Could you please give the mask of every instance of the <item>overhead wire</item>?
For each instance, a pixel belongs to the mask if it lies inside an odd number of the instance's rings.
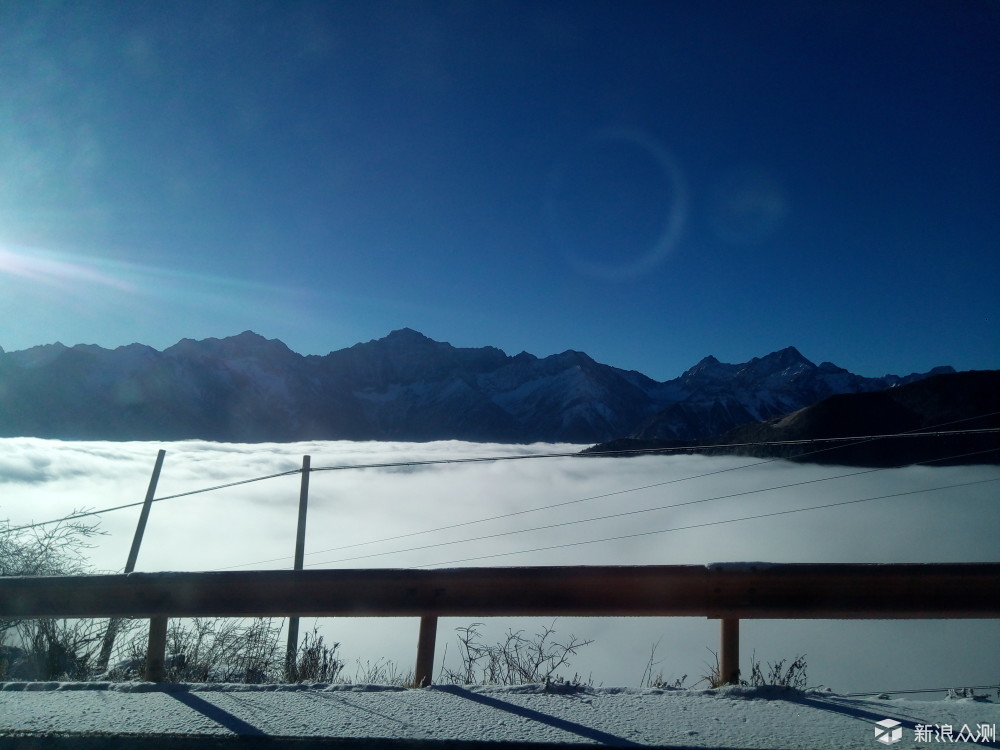
[[[311,552],[307,555],[352,548],[462,527],[565,506],[690,480],[786,460],[785,456],[778,456],[743,465],[612,492],[469,521],[362,542],[353,543]],[[902,433],[793,441],[769,441],[754,443],[706,445],[653,449],[634,449],[615,451],[560,454],[540,454],[510,458],[602,456],[702,450],[727,447],[744,447],[820,443],[835,441],[855,441],[859,444],[880,439],[909,436],[914,436],[918,430],[926,430],[997,415],[1000,411],[947,422]],[[936,436],[989,433],[1000,433],[1000,428],[922,433],[918,436]],[[845,446],[832,446],[800,454],[794,457],[800,459],[837,449]],[[503,460],[507,457],[469,459],[476,461]],[[268,562],[291,558],[287,556],[261,562]],[[434,461],[417,462],[417,465],[426,465]],[[447,462],[462,462],[463,458]],[[350,467],[330,467],[325,470]]]
[[[514,535],[612,519],[720,500],[781,489],[878,471],[879,469],[870,469],[849,474],[809,480],[772,487],[762,488],[695,500],[685,501],[649,508],[627,511],[590,518],[572,520],[508,531],[402,549],[349,557],[308,564],[311,566],[336,563],[423,550],[433,548],[461,544]]]
[[[1000,428],[989,428],[965,431],[951,431],[930,433],[921,431],[999,415],[999,411],[943,423],[902,433],[834,438],[823,438],[798,441],[766,441],[753,443],[701,445],[651,449],[636,449],[582,453],[572,452],[460,458],[344,465],[310,468],[310,472],[327,471],[339,471],[355,469],[404,468],[439,465],[490,462],[563,457],[580,458],[616,455],[682,452],[776,445],[803,444],[848,441],[854,441],[858,444],[880,439],[911,436],[938,436],[1000,432]],[[83,511],[59,518],[12,527],[0,530],[0,534],[11,533],[93,516],[143,505],[144,500],[111,507],[88,511]],[[281,472],[212,486],[152,499],[152,503],[190,496],[279,477],[302,473],[301,467]],[[776,457],[756,462],[745,467],[732,467],[726,471],[783,460],[787,457]],[[801,454],[795,457],[799,459],[841,447],[835,446]],[[646,488],[635,488],[607,494],[607,496]],[[463,525],[495,520],[491,518],[467,522]],[[605,496],[567,502],[571,504]],[[412,534],[432,533],[436,529]],[[538,509],[542,510],[562,504]]]
[[[411,532],[333,547],[306,553],[306,556],[348,549],[423,535],[490,522],[567,506],[672,484],[711,476],[781,459],[768,459],[763,461],[756,461],[751,464],[726,468],[700,474],[600,494],[512,512]],[[288,559],[292,559],[292,555],[229,566],[216,569],[221,570]]]
[[[639,453],[646,454],[683,452],[748,447],[854,441],[862,443],[873,440],[904,437],[938,436],[1000,432],[1000,428],[986,428],[938,432],[925,432],[941,427],[1000,415],[1000,411],[988,413],[946,422],[899,433],[807,439],[788,441],[764,441],[741,443],[716,443],[654,448],[641,448],[603,451],[531,453],[515,455],[489,456],[417,460],[311,467],[310,471],[314,472],[388,468],[409,468],[441,465],[509,461],[550,458],[582,458]],[[805,455],[831,450],[836,448],[823,448]],[[784,460],[784,456],[768,460]]]
[[[97,510],[77,512],[65,517],[8,528],[0,530],[0,533],[9,533],[36,528],[47,525],[72,521],[77,519],[144,505],[144,501],[130,503]],[[159,502],[213,491],[299,473],[301,469],[287,471],[218,485],[211,487],[189,491],[152,499],[150,502]]]
[[[784,457],[772,457],[747,464],[650,484],[522,510],[386,537],[343,545],[305,553],[306,556],[347,549],[449,530],[557,508],[658,487],[785,460]],[[527,458],[535,458],[612,456],[635,453],[686,451],[720,446],[701,446],[694,448],[689,446],[682,448],[672,448],[580,453],[563,453],[533,454],[509,457],[480,457],[464,459],[448,459],[393,463],[323,467],[314,470],[319,471],[344,470],[354,468],[373,468],[425,466],[441,463],[458,463],[512,460]],[[291,559],[292,555],[273,558],[228,566],[215,570],[223,570]],[[824,448],[801,455],[807,456],[827,451],[833,448]],[[771,443],[756,443],[747,445],[768,445]]]
[[[926,432],[913,431],[863,436],[851,436],[737,443],[725,443],[705,445],[677,446],[654,448],[649,447],[645,448],[623,449],[614,451],[588,451],[584,453],[571,455],[594,456],[607,456],[627,454],[650,454],[674,452],[700,451],[718,449],[747,448],[769,446],[805,445],[823,443],[856,441],[856,445],[883,439],[929,437],[988,434],[1000,433],[1000,428],[977,428],[979,429]],[[843,446],[836,446],[822,449],[806,454],[798,454],[793,457],[797,458],[828,450],[834,450]]]
[[[682,531],[753,520],[857,504],[866,502],[963,487],[1000,481],[1000,477],[914,490],[851,500],[842,501],[804,508],[791,509],[735,518],[656,530],[546,546],[532,549],[495,553],[435,563],[412,566],[416,568],[435,567],[459,563],[545,551],[642,537],[678,531]]]
[[[591,501],[691,480],[768,464],[788,459],[782,456],[755,461],[751,463],[641,486],[497,515],[369,540],[331,547],[304,553],[308,556],[372,545],[480,524]],[[443,460],[444,463],[456,463],[540,457],[590,457],[602,455],[645,454],[667,451],[690,451],[692,447],[683,448],[645,449],[589,453],[565,453],[533,454],[524,456]],[[800,444],[819,442],[854,440],[856,445],[879,439],[914,435],[917,430],[906,432],[883,435],[859,436],[848,438],[826,438],[807,441],[783,441],[739,444],[744,447],[749,446]],[[1000,432],[1000,428],[990,428],[979,430],[939,432],[937,428],[998,415],[999,411],[929,426],[918,430],[935,430],[935,432],[923,432],[921,436],[936,436]],[[290,555],[225,566],[215,570],[225,570],[293,559]],[[393,466],[423,466],[438,462],[434,460],[391,464],[365,465],[365,468]],[[800,459],[837,449],[845,446],[831,446],[800,454],[794,458]],[[338,470],[356,467],[348,466],[326,467],[317,470]],[[923,462],[928,463],[962,457],[954,456]],[[707,449],[714,446],[701,446],[697,449]],[[900,467],[878,467],[878,470]],[[730,444],[713,447],[732,447]],[[350,560],[361,558],[346,558]]]
[[[311,563],[306,567],[353,561],[468,543],[509,536],[631,516],[738,497],[768,492],[884,471],[894,467],[877,467],[825,477],[811,479],[780,485],[743,491],[694,500],[690,500],[589,518],[566,521],[514,530],[500,532],[456,540],[440,542],[401,549],[378,552]],[[936,459],[930,462],[976,455],[985,451],[979,451],[970,453]]]
[[[934,437],[979,434],[1000,433],[1000,428],[981,428],[969,430],[956,430],[929,432],[921,431],[952,424],[986,418],[1000,414],[1000,411],[899,433],[774,441],[762,441],[739,443],[717,443],[596,451],[559,452],[438,459],[431,459],[312,467],[310,471],[315,472],[389,468],[415,468],[439,465],[511,461],[551,458],[583,458],[637,454],[681,453],[740,448],[791,445],[801,445],[855,441],[859,444],[876,440],[909,437]],[[836,449],[842,446],[835,446],[795,456],[795,458]],[[788,457],[777,457],[771,460],[784,460]]]

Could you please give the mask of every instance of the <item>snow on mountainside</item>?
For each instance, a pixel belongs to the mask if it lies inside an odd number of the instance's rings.
[[[791,347],[741,364],[725,364],[709,356],[674,380],[659,383],[639,373],[600,364],[583,353],[572,350],[542,358],[523,352],[513,357],[494,347],[457,348],[403,328],[384,337],[321,356],[300,356],[282,343],[248,331],[225,339],[183,340],[161,352],[139,344],[107,350],[97,346],[52,344],[0,355],[0,435],[108,439],[168,439],[197,438],[234,441],[344,439],[596,442],[622,436],[687,439],[710,437],[740,425],[795,411],[833,394],[871,392],[925,376],[863,378],[828,363],[816,366]]]
[[[819,366],[812,363],[792,346],[760,358],[755,358],[744,364],[724,364],[709,355],[674,381],[681,395],[637,429],[630,437],[644,439],[697,439],[715,436],[743,424],[761,421],[797,410],[836,394],[874,392],[934,374],[954,372],[951,367],[939,367],[924,375],[913,375],[903,378],[891,374],[877,379],[858,376],[827,362]]]

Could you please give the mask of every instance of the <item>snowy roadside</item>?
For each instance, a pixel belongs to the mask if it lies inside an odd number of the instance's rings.
[[[950,744],[999,747],[995,735],[1000,719],[1000,703],[970,699],[923,701],[850,698],[822,691],[732,687],[709,690],[590,688],[532,685],[509,687],[471,687],[440,685],[418,690],[358,685],[255,686],[222,684],[184,685],[141,683],[8,683],[0,685],[0,739],[69,735],[180,735],[214,737],[376,738],[432,742],[468,740],[503,743],[559,743],[616,746],[675,746],[705,748],[881,748],[928,748]],[[900,724],[881,728],[877,723],[887,719]]]

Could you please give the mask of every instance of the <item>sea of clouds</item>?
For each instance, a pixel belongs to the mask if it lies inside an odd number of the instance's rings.
[[[330,568],[628,564],[700,564],[735,561],[812,562],[971,562],[1000,560],[1000,517],[997,482],[966,483],[1000,479],[1000,467],[911,467],[879,471],[733,457],[667,456],[620,458],[537,455],[575,453],[582,446],[542,444],[323,442],[248,444],[60,441],[13,437],[0,440],[0,517],[13,526],[59,518],[81,509],[100,509],[143,500],[158,449],[167,450],[156,493],[158,498],[285,472],[294,473],[154,503],[136,570],[288,569],[292,565],[303,455],[311,456],[311,472],[305,565]],[[810,685],[825,685],[841,692],[996,684],[1000,654],[997,621],[743,621],[741,625],[742,667],[747,670],[752,653],[765,662],[806,654]],[[603,685],[638,685],[653,645],[657,643],[655,672],[696,683],[718,648],[718,623],[700,618],[562,618],[554,623],[558,636],[595,640],[573,660],[570,670]],[[339,643],[350,674],[355,664],[390,659],[407,672],[413,665],[418,624],[414,618],[344,618],[319,621],[320,631]],[[127,558],[140,508],[133,507],[96,516],[104,533],[87,553],[96,571],[121,571]],[[457,668],[455,628],[473,623],[472,617],[439,622],[437,656]],[[488,620],[484,633],[495,641],[509,628],[534,633],[552,622],[535,619]],[[741,521],[732,520],[868,498],[882,499]],[[489,457],[506,460],[420,464]]]

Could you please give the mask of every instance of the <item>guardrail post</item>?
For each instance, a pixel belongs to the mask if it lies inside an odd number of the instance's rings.
[[[740,672],[739,665],[739,618],[723,618],[721,622],[720,674],[723,684],[738,684]]]
[[[167,626],[168,618],[164,616],[158,616],[150,619],[150,627],[145,670],[145,679],[150,682],[160,682],[164,681]]]
[[[414,680],[416,687],[426,687],[431,684],[436,640],[437,617],[426,616],[421,618],[418,639],[417,655]]]

